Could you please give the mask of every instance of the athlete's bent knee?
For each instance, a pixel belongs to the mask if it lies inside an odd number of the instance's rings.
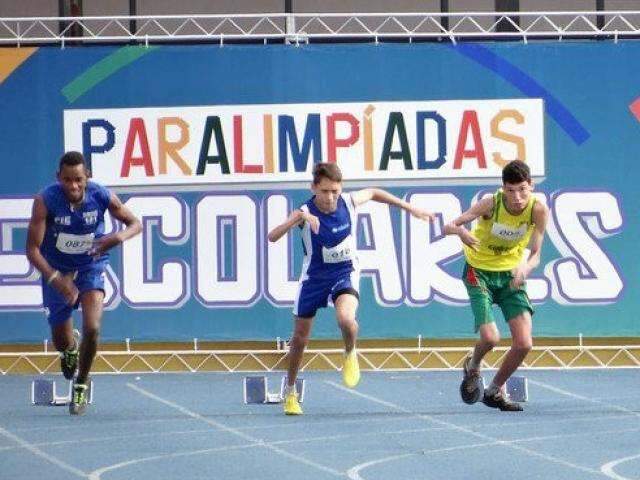
[[[521,353],[525,354],[529,353],[532,349],[533,345],[533,343],[531,339],[514,339],[512,346],[513,349],[516,350]]]

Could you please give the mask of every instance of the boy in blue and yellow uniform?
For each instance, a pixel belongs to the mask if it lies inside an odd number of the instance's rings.
[[[548,209],[532,195],[533,188],[529,167],[523,161],[515,160],[506,165],[502,173],[503,187],[492,196],[482,199],[445,227],[445,233],[458,235],[462,241],[466,261],[463,273],[463,280],[468,293],[475,321],[475,329],[480,336],[472,355],[464,362],[464,376],[460,391],[465,403],[474,403],[479,400],[482,390],[480,372],[481,359],[499,343],[500,336],[493,317],[492,307],[494,303],[500,307],[511,331],[512,345],[489,387],[484,392],[482,401],[487,406],[505,411],[521,411],[521,405],[506,398],[502,390],[507,380],[521,364],[532,347],[532,325],[531,318],[534,311],[527,294],[525,281],[528,276],[539,264],[542,244],[548,217]],[[478,218],[477,225],[471,233],[463,226]],[[528,258],[523,258],[527,245],[531,249]]]
[[[359,301],[359,269],[356,251],[355,233],[358,207],[370,200],[384,203],[402,208],[415,217],[426,221],[433,218],[432,214],[415,207],[385,191],[375,188],[369,188],[350,193],[342,193],[342,174],[337,165],[330,163],[319,163],[314,166],[312,189],[314,195],[298,209],[293,211],[286,221],[269,232],[268,239],[274,243],[295,226],[300,226],[304,251],[304,260],[294,307],[294,329],[289,352],[288,382],[285,395],[284,411],[288,415],[302,414],[295,390],[295,381],[309,337],[313,320],[318,309],[326,307],[330,301],[334,304],[338,323],[345,343],[345,353],[342,372],[344,384],[353,389],[359,381],[360,375],[355,345],[358,329],[356,314]]]
[[[87,404],[87,386],[89,373],[97,348],[104,296],[104,274],[108,258],[108,250],[140,232],[141,223],[121,202],[118,197],[99,184],[88,180],[89,174],[82,154],[78,152],[67,152],[60,159],[56,182],[43,190],[35,197],[28,232],[26,252],[30,262],[42,275],[43,303],[51,329],[53,342],[56,348],[61,354],[61,367],[65,378],[72,379],[78,368],[78,375],[74,382],[72,400],[69,406],[70,414],[83,414]],[[127,227],[123,230],[105,236],[104,215],[107,210]],[[79,346],[79,333],[73,329],[72,310],[81,305],[83,315],[83,338]]]

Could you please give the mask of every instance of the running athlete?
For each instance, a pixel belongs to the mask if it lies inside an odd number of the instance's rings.
[[[294,329],[290,344],[288,374],[284,405],[284,412],[288,415],[299,415],[303,413],[296,394],[295,383],[305,347],[308,343],[313,320],[318,309],[326,307],[330,301],[335,306],[337,322],[343,337],[345,348],[342,371],[344,384],[352,389],[359,383],[360,375],[356,347],[358,328],[356,313],[359,301],[359,272],[355,239],[357,207],[371,200],[402,208],[415,217],[426,221],[433,219],[433,215],[408,203],[381,189],[369,188],[350,193],[342,193],[342,173],[335,163],[319,163],[314,166],[311,189],[314,195],[298,209],[293,211],[286,221],[269,232],[268,241],[275,242],[297,225],[301,228],[304,252],[304,260],[294,307]]]
[[[57,175],[57,182],[45,188],[34,199],[26,246],[27,256],[32,265],[41,273],[42,281],[43,302],[50,326],[54,345],[61,354],[61,367],[64,377],[71,380],[78,369],[78,374],[74,381],[69,411],[73,415],[84,415],[87,405],[87,394],[89,374],[97,349],[104,297],[104,274],[108,259],[107,251],[140,232],[141,224],[128,208],[123,205],[118,197],[99,184],[88,180],[89,172],[81,152],[66,152],[61,158]],[[104,214],[107,209],[114,218],[124,222],[126,229],[105,235]],[[80,344],[78,331],[73,329],[72,310],[82,306],[83,326],[83,336]]]
[[[445,233],[458,235],[462,241],[466,261],[463,272],[463,281],[466,287],[475,320],[475,331],[479,333],[479,339],[471,356],[465,359],[460,390],[463,401],[472,404],[481,399],[485,405],[505,411],[522,411],[520,403],[509,401],[504,392],[504,386],[507,380],[519,367],[532,347],[532,315],[534,311],[526,291],[526,278],[540,263],[541,249],[549,213],[545,205],[537,201],[532,194],[533,186],[529,168],[523,161],[515,160],[505,166],[502,173],[503,186],[491,197],[483,198],[451,223],[445,226]],[[512,345],[488,388],[483,390],[480,368],[483,357],[498,344],[500,337],[491,309],[494,303],[500,307],[509,326],[512,338]],[[478,218],[477,226],[470,232],[463,226]],[[525,259],[525,248],[530,247],[529,255]]]

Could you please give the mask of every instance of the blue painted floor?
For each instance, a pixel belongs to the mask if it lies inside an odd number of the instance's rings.
[[[529,378],[529,401],[521,413],[502,413],[479,404],[467,406],[458,399],[460,372],[365,372],[356,391],[343,388],[339,372],[306,372],[307,386],[303,417],[285,417],[279,405],[244,405],[242,401],[242,374],[199,373],[195,374],[104,375],[94,376],[94,402],[84,417],[70,417],[66,407],[38,407],[30,405],[30,376],[0,376],[0,479],[66,480],[76,478],[115,480],[146,479],[227,479],[294,480],[343,478],[368,480],[405,479],[572,479],[609,478],[623,480],[640,479],[640,369],[611,370],[540,370],[519,372]],[[270,374],[271,385],[279,385],[280,375]]]

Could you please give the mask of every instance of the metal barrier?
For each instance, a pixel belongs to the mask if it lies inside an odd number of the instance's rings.
[[[64,47],[69,41],[85,43],[135,43],[147,45],[154,42],[215,42],[221,44],[236,41],[276,41],[297,44],[316,41],[367,40],[373,41],[396,40],[442,39],[454,42],[461,39],[495,39],[502,38],[527,41],[538,38],[564,39],[577,37],[617,39],[640,36],[640,11],[556,11],[550,12],[383,13],[292,13],[217,15],[100,16],[74,17],[30,17],[0,18],[0,44],[20,46],[26,44],[58,44]]]
[[[267,372],[285,370],[287,349],[275,349],[259,350],[157,350],[99,351],[93,365],[93,372],[110,373],[139,373],[221,371],[226,372]],[[610,345],[596,346],[559,346],[535,346],[524,361],[522,368],[619,368],[640,366],[640,345],[614,346]],[[461,368],[465,357],[469,354],[471,347],[415,347],[411,348],[363,348],[358,350],[361,368],[370,371],[390,370],[455,369]],[[0,352],[0,374],[50,374],[59,372],[59,357],[57,352]],[[307,349],[303,362],[303,370],[338,370],[342,363],[343,349]],[[484,368],[496,368],[501,362],[510,347],[497,347],[484,358]]]

